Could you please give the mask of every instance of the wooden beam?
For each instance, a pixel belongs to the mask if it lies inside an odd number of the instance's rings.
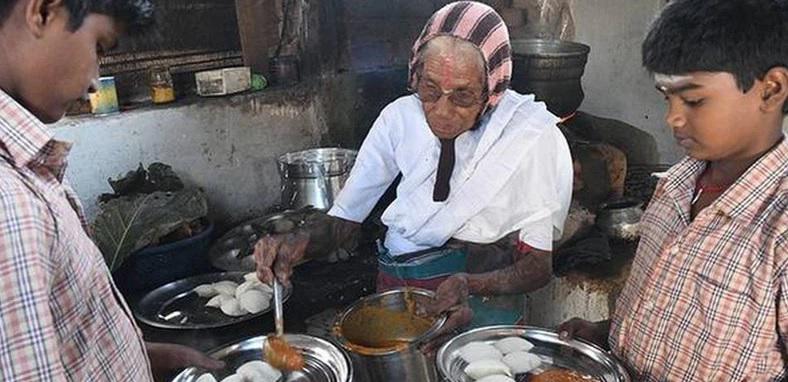
[[[279,41],[279,18],[276,0],[235,0],[239,31],[243,57],[245,65],[251,67],[254,73],[269,74],[269,55]]]

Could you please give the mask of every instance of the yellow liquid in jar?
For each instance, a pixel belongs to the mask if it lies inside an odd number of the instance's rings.
[[[174,89],[170,86],[152,86],[151,91],[152,101],[158,104],[171,102],[175,100]]]

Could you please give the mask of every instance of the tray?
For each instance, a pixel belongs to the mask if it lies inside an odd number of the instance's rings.
[[[439,373],[451,382],[473,382],[463,371],[467,364],[460,356],[459,351],[463,346],[471,342],[481,341],[491,343],[506,337],[519,336],[531,342],[534,346],[529,353],[536,354],[541,359],[542,365],[534,371],[538,373],[552,367],[559,367],[577,371],[583,374],[592,376],[603,382],[631,382],[630,378],[621,364],[606,352],[591,343],[581,340],[573,340],[567,341],[560,339],[556,332],[540,328],[524,326],[489,326],[468,331],[458,335],[442,346],[437,355],[436,361]],[[517,380],[525,380],[519,374]]]
[[[209,251],[209,258],[212,265],[217,268],[226,271],[241,271],[250,272],[255,271],[256,265],[252,252],[257,241],[267,233],[276,234],[290,232],[303,222],[307,214],[314,213],[315,209],[301,209],[299,210],[288,210],[278,213],[268,215],[247,221],[233,228],[216,241]]]
[[[273,309],[273,304],[268,308],[260,312],[236,317],[226,316],[219,308],[206,307],[207,298],[200,297],[192,291],[198,285],[227,280],[235,281],[240,284],[244,281],[244,272],[222,272],[195,276],[179,280],[162,286],[148,293],[134,305],[133,311],[136,318],[143,323],[155,327],[169,329],[204,329],[221,327],[243,322],[264,315]],[[283,301],[287,301],[292,292],[292,288],[285,288],[283,297]]]
[[[303,370],[283,375],[280,381],[291,382],[351,382],[353,374],[352,364],[346,354],[328,341],[317,337],[300,334],[284,334],[286,341],[292,346],[300,350],[304,357],[306,366]],[[226,365],[225,369],[211,374],[219,381],[233,373],[239,367],[248,361],[262,359],[262,349],[266,336],[259,336],[224,347],[211,353],[211,357],[224,361]],[[191,367],[185,370],[175,378],[172,382],[194,382],[207,371]]]

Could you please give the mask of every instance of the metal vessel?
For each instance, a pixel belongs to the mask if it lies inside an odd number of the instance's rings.
[[[553,367],[558,367],[576,371],[583,374],[593,377],[602,382],[631,382],[630,378],[623,366],[610,355],[595,345],[579,339],[571,340],[561,340],[557,333],[544,329],[525,326],[505,325],[484,327],[468,331],[455,337],[442,346],[437,354],[436,361],[442,380],[448,382],[470,382],[474,381],[463,372],[468,364],[460,356],[460,349],[468,343],[481,341],[491,343],[507,337],[521,337],[532,343],[535,347],[528,352],[538,356],[542,364],[534,371],[537,373]]]
[[[320,148],[282,154],[278,159],[277,163],[281,179],[282,191],[282,207],[289,209],[297,209],[310,206],[320,210],[328,210],[349,176],[357,155],[357,151],[353,150],[337,148]]]
[[[355,374],[354,381],[361,382],[395,381],[410,382],[427,382],[438,381],[434,363],[418,348],[431,338],[443,325],[446,319],[445,315],[435,318],[427,331],[419,332],[410,331],[400,325],[395,325],[382,329],[390,339],[403,340],[404,344],[400,346],[384,348],[373,348],[358,345],[370,336],[381,337],[381,329],[373,330],[369,327],[351,329],[347,323],[354,319],[359,319],[356,315],[363,314],[362,308],[371,306],[379,307],[396,312],[402,312],[414,309],[408,305],[415,303],[416,309],[432,301],[434,293],[428,290],[413,288],[401,288],[368,296],[356,302],[339,315],[334,327],[334,333],[340,346],[348,353],[353,363]]]
[[[353,367],[347,355],[340,349],[330,342],[320,338],[301,334],[284,334],[287,343],[299,350],[304,357],[306,365],[303,370],[285,374],[282,380],[286,382],[353,382]],[[237,368],[249,361],[262,359],[262,348],[267,336],[260,336],[227,346],[210,353],[211,357],[224,361],[226,365],[225,369],[218,372],[213,372],[214,377],[219,381],[235,372]],[[207,371],[192,367],[185,370],[176,377],[172,382],[194,382]]]
[[[549,111],[560,117],[566,117],[573,114],[581,104],[584,97],[581,80],[590,50],[588,45],[568,41],[543,39],[520,39],[512,40],[513,70],[511,83],[513,89],[521,93],[535,94],[537,100],[544,101]]]

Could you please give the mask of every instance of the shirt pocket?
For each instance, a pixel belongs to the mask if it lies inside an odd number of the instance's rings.
[[[761,350],[772,348],[764,339],[770,338],[769,333],[764,333],[764,309],[769,309],[758,302],[751,289],[754,285],[750,282],[735,282],[700,273],[694,273],[694,301],[690,304],[695,307],[695,314],[691,315],[686,327],[695,334],[692,336],[698,340],[695,344],[688,344],[700,358],[701,368],[710,372],[714,371],[722,373],[717,375],[737,375],[737,370],[753,370],[753,366],[761,357]]]
[[[696,301],[699,305],[704,316],[713,319],[711,322],[727,325],[741,323],[742,313],[748,310],[758,310],[758,304],[754,296],[750,292],[751,284],[748,280],[741,283],[735,283],[731,281],[726,281],[707,274],[696,272],[694,277],[696,289]]]

